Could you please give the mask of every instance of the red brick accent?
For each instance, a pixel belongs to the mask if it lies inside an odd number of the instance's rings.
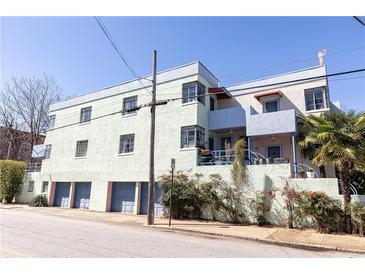
[[[111,204],[112,190],[112,182],[110,181],[108,181],[107,190],[106,208],[106,211],[109,212],[111,208]]]
[[[56,182],[51,182],[49,197],[49,202],[48,200],[49,206],[53,206],[54,202],[55,191],[56,187]]]
[[[76,184],[76,182],[71,182],[70,195],[70,197],[69,208],[73,208],[74,200],[74,196]]]

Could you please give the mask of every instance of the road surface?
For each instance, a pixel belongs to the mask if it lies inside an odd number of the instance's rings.
[[[213,257],[300,257],[359,257],[364,255],[343,252],[316,250],[306,250],[279,246],[252,241],[227,238],[206,236],[195,234],[173,232],[129,224],[119,225],[88,220],[82,220],[56,216],[50,216],[34,212],[28,212],[5,209],[0,209],[0,257],[74,257],[79,258],[94,257],[117,257],[121,258],[130,257],[175,257],[179,258],[186,257],[196,257],[200,258]]]

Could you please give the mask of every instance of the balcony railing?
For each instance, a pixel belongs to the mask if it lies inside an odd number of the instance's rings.
[[[40,172],[41,170],[42,163],[29,163],[27,166],[27,170],[25,171],[30,172]]]
[[[246,126],[246,117],[245,110],[241,107],[236,107],[234,108],[229,108],[211,111],[209,111],[208,118],[208,126],[209,130],[215,130],[231,128],[235,128],[242,127]]]
[[[235,157],[234,152],[234,150],[230,149],[228,150],[216,150],[210,151],[205,153],[203,149],[201,152],[200,161],[200,165],[204,166],[213,165],[229,165],[233,162]]]

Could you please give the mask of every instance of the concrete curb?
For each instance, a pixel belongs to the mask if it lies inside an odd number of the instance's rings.
[[[315,249],[333,251],[339,251],[344,252],[361,254],[365,254],[365,251],[360,250],[356,249],[350,249],[321,245],[298,243],[290,242],[259,238],[244,236],[226,235],[228,234],[221,233],[203,232],[198,230],[190,229],[185,229],[173,227],[163,227],[156,225],[152,227],[156,229],[175,231],[182,232],[187,232],[216,236],[228,237],[232,238],[250,240],[259,242],[268,243],[281,246],[297,248],[308,249]]]

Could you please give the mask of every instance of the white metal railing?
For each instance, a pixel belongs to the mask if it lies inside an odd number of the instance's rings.
[[[299,175],[300,172],[306,172],[310,171],[314,173],[314,178],[319,178],[319,176],[317,172],[313,170],[313,168],[308,165],[299,163],[294,164],[292,165],[297,167],[297,171]]]
[[[213,150],[206,154],[202,153],[200,157],[200,165],[206,166],[207,165],[229,165],[233,162],[235,157],[233,149],[229,149],[225,150]]]
[[[208,151],[205,155],[203,150],[201,151],[199,165],[205,166],[208,165],[231,165],[235,158],[234,149],[229,149],[227,150],[216,150]],[[275,159],[271,158],[267,158],[263,155],[257,152],[251,150],[245,149],[244,152],[247,153],[246,158],[246,164],[253,165],[276,164],[280,164],[287,163],[290,161],[286,158],[277,158]],[[252,157],[249,157],[249,153],[250,155]]]
[[[37,172],[41,171],[41,169],[42,163],[29,163],[27,166],[27,167],[26,171],[29,172]]]

